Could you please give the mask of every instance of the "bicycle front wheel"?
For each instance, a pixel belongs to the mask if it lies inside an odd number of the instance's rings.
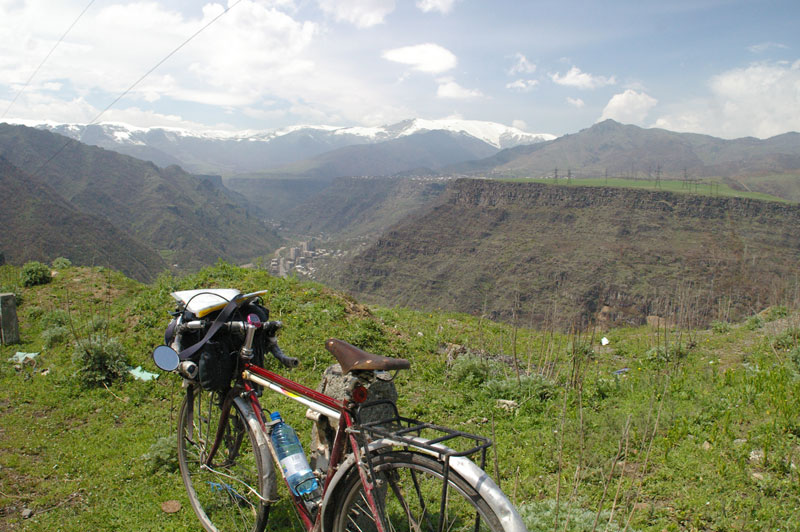
[[[376,481],[373,493],[383,505],[387,532],[489,531],[502,532],[503,528],[497,516],[480,494],[452,469],[448,476],[448,487],[443,507],[442,500],[444,480],[443,463],[427,455],[409,451],[393,451],[373,456],[373,466]],[[333,532],[373,532],[378,530],[359,476],[355,471],[344,486],[339,512],[333,517]]]
[[[252,427],[253,417],[252,409],[245,403],[230,400],[226,403],[224,394],[206,391],[197,385],[188,390],[180,412],[178,432],[178,457],[181,474],[193,509],[205,530],[212,532],[243,531],[261,532],[265,528],[269,509],[270,477],[264,467],[269,458],[268,451]],[[222,435],[217,449],[212,449],[219,429]],[[212,450],[214,454],[210,462],[208,458]]]

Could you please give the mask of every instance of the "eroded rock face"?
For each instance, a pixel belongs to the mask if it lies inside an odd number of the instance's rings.
[[[338,284],[372,302],[423,309],[436,308],[486,315],[492,319],[511,320],[516,307],[519,322],[564,328],[598,321],[605,325],[641,325],[652,314],[674,320],[678,308],[695,327],[715,320],[720,301],[730,305],[732,315],[744,316],[765,305],[793,279],[800,255],[800,206],[786,203],[662,191],[463,179],[448,183],[446,192],[432,205],[395,225],[349,263]]]
[[[317,391],[339,400],[348,400],[355,385],[360,384],[366,387],[368,391],[368,401],[386,400],[396,404],[397,391],[389,373],[385,372],[364,372],[364,375],[342,374],[340,365],[336,364],[326,368]],[[338,425],[337,421],[326,416],[319,415],[309,410],[305,416],[315,421],[312,430],[312,448],[309,458],[309,464],[313,470],[327,471],[331,450]],[[394,409],[389,405],[378,405],[374,407],[365,408],[360,414],[360,422],[364,423],[386,419],[394,417]]]

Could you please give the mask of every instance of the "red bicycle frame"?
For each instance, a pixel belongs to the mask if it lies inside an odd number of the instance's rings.
[[[331,452],[329,467],[323,487],[323,500],[332,479],[344,457],[346,438],[349,438],[350,445],[370,509],[373,513],[378,532],[384,532],[382,511],[372,494],[373,486],[364,469],[358,466],[361,462],[358,442],[352,429],[354,424],[349,402],[330,397],[261,367],[247,363],[244,368],[243,377],[245,390],[264,432],[268,434],[267,426],[257,397],[249,383],[250,382],[266,387],[306,406],[316,412],[338,420],[338,427]],[[322,507],[316,514],[316,520],[310,514],[300,498],[296,496],[289,490],[294,504],[307,530],[321,530],[323,514]],[[275,455],[270,442],[270,450],[274,459]]]

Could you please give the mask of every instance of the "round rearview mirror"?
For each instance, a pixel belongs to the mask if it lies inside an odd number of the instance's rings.
[[[153,359],[156,365],[163,371],[174,371],[178,366],[180,360],[177,351],[166,345],[162,345],[157,347],[156,347],[153,353]]]

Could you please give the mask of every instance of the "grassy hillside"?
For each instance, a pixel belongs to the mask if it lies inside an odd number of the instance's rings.
[[[69,320],[82,337],[93,331],[119,339],[131,365],[155,371],[149,357],[151,348],[160,343],[171,307],[169,291],[204,286],[230,286],[245,291],[266,287],[272,315],[285,321],[280,344],[303,363],[296,371],[277,370],[313,387],[331,360],[322,342],[332,335],[373,351],[410,358],[413,368],[397,375],[401,412],[496,438],[497,459],[491,454],[489,468],[526,517],[531,531],[558,530],[591,530],[600,509],[598,530],[621,530],[628,519],[633,530],[771,530],[791,528],[800,509],[800,444],[800,359],[797,296],[740,323],[717,323],[709,330],[663,328],[601,329],[571,335],[520,329],[461,314],[421,313],[400,309],[369,308],[319,285],[281,279],[221,263],[186,278],[163,277],[145,286],[103,269],[66,268],[50,284],[21,290],[21,345],[0,347],[0,529],[41,531],[130,530],[190,530],[199,529],[167,452],[162,463],[147,455],[162,455],[151,447],[163,436],[166,450],[172,447],[181,390],[176,378],[167,374],[152,382],[129,380],[89,389],[80,384],[71,356],[71,339],[53,330]],[[271,397],[264,406],[279,409],[308,444],[310,430],[301,407]],[[271,515],[274,530],[300,530],[284,500]],[[5,362],[17,351],[41,351],[34,364]],[[160,503],[177,498],[183,508],[173,515],[162,512]],[[19,270],[3,265],[0,282],[11,284]]]

